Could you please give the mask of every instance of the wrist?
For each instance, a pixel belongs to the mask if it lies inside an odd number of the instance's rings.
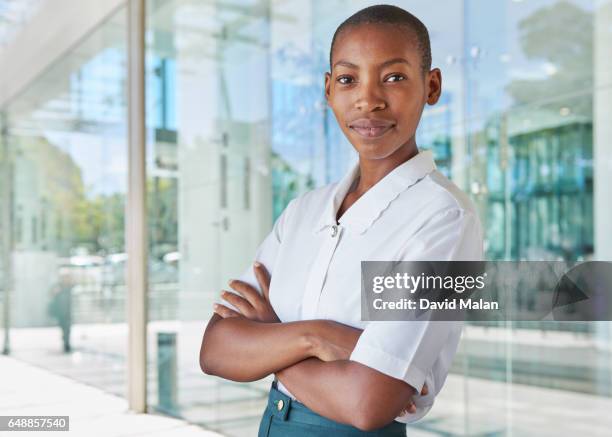
[[[307,357],[319,357],[319,353],[321,349],[323,338],[321,334],[321,325],[322,321],[316,320],[304,321],[304,331],[301,336],[300,340],[304,351]]]

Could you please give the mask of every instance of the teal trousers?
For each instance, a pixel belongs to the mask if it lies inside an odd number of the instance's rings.
[[[395,421],[384,427],[374,431],[362,431],[357,428],[328,419],[314,412],[301,403],[279,391],[276,387],[276,382],[273,382],[269,395],[267,405],[260,423],[258,437],[383,437],[406,437],[406,425]]]

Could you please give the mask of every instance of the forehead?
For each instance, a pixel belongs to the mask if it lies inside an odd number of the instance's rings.
[[[418,66],[420,62],[415,32],[405,26],[386,24],[360,24],[347,27],[341,31],[335,42],[332,55],[334,63],[340,60],[348,61],[357,64],[383,62],[389,58],[402,57]]]

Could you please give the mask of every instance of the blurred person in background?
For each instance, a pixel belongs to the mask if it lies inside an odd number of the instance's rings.
[[[65,270],[60,270],[59,277],[59,282],[52,288],[52,296],[49,305],[48,310],[51,317],[57,320],[62,332],[63,349],[65,353],[71,352],[70,336],[72,320],[72,290],[74,283],[69,272]]]

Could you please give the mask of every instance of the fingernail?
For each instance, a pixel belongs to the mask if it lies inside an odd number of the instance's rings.
[[[216,310],[220,307],[219,306],[218,304],[214,304],[213,306],[214,310]]]
[[[229,280],[228,283],[229,286],[231,286],[234,280]]]
[[[259,262],[255,261],[254,264],[255,267],[260,267],[261,265]]]

